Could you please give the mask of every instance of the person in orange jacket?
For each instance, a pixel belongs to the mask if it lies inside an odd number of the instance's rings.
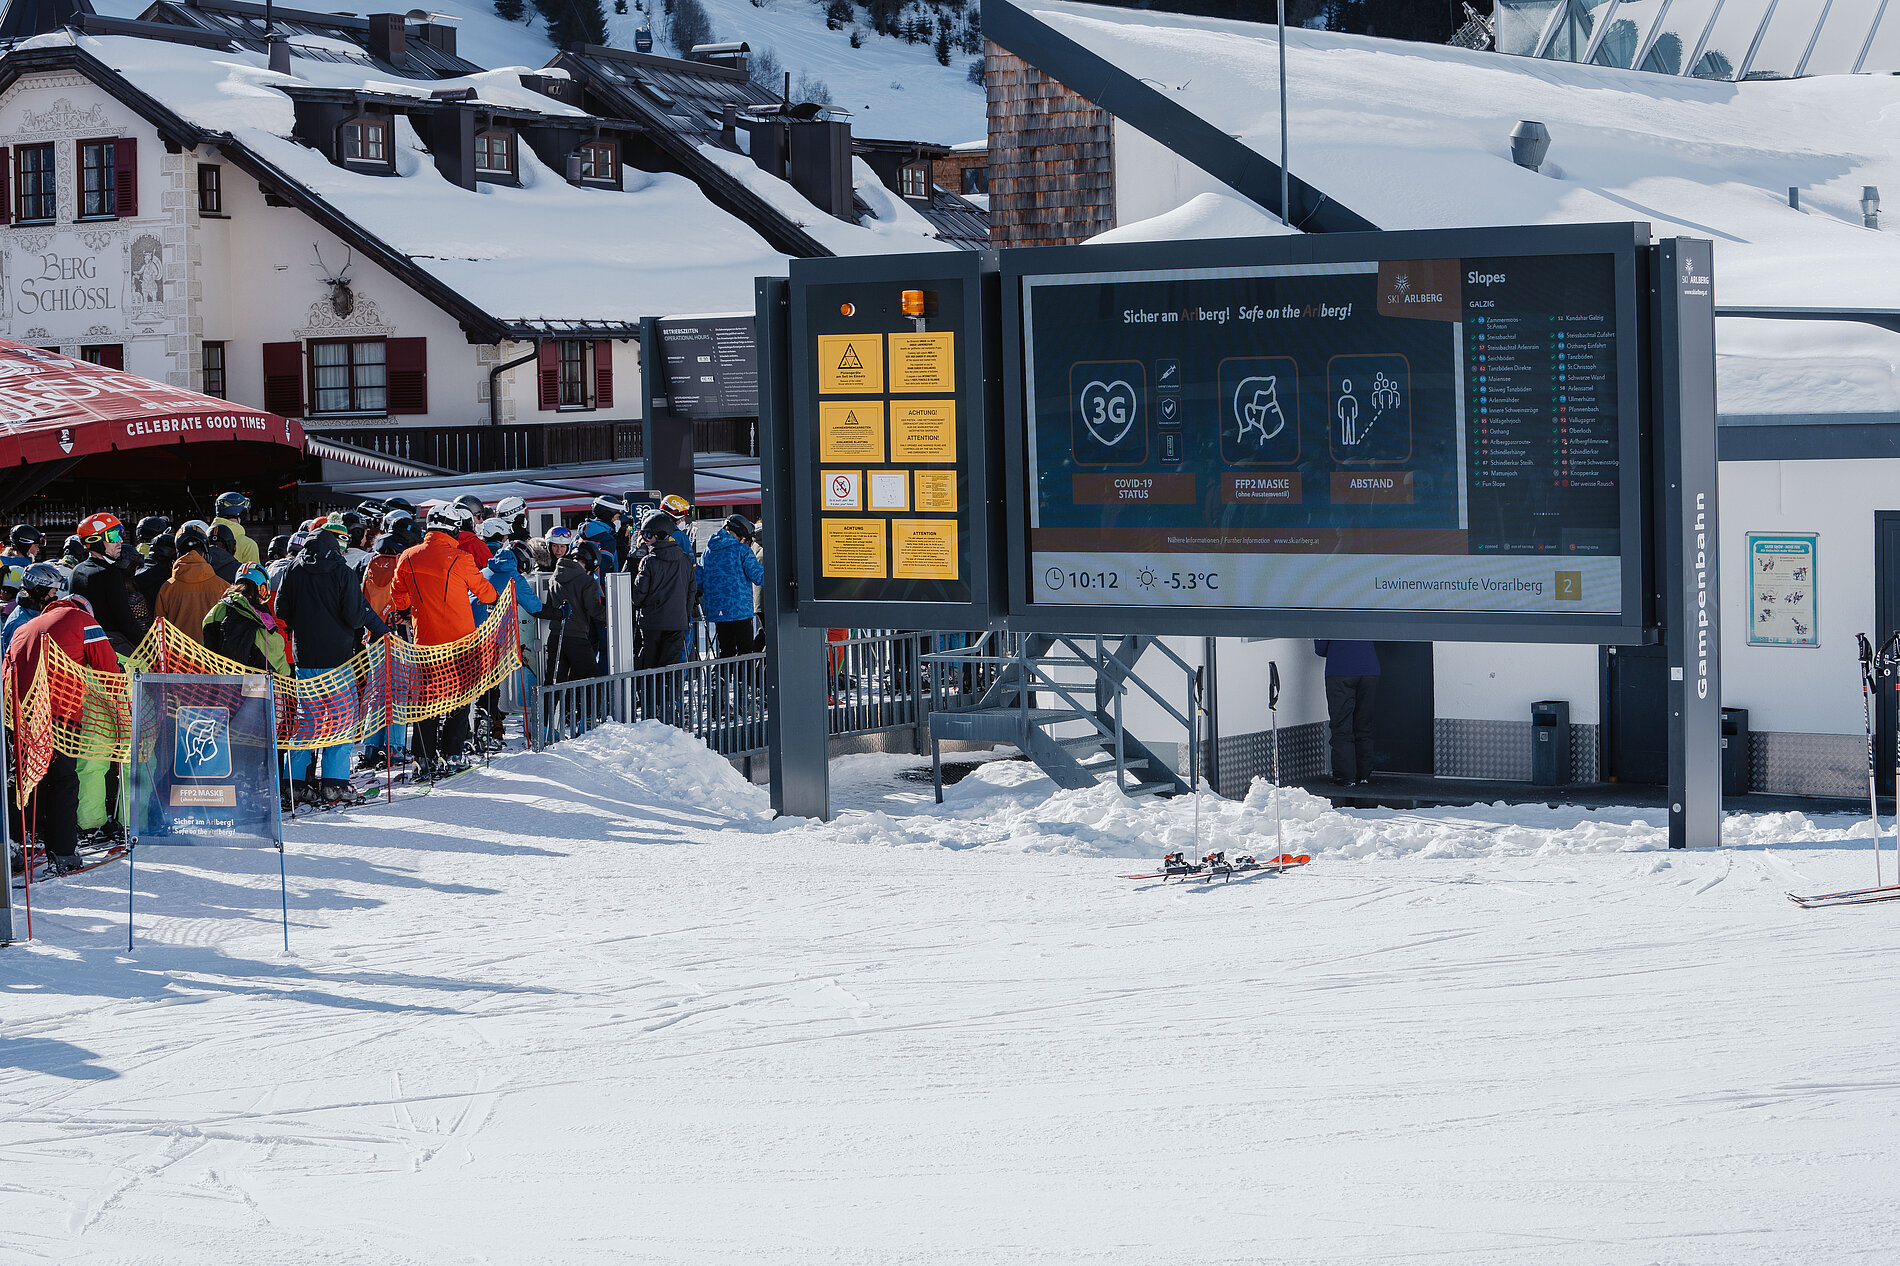
[[[84,597],[60,597],[48,602],[41,612],[16,630],[0,667],[0,687],[20,707],[37,673],[47,644],[55,644],[73,661],[101,672],[121,672],[119,660]],[[55,752],[29,803],[27,814],[55,874],[78,867],[79,760],[71,756]],[[51,704],[55,719],[77,730],[83,722],[84,702],[65,691],[52,691]]]
[[[391,600],[395,612],[412,614],[417,645],[432,646],[452,643],[473,633],[476,627],[469,598],[492,604],[499,600],[496,591],[458,544],[459,519],[447,506],[430,511],[423,543],[405,551],[397,561]],[[468,709],[466,705],[416,725],[416,746],[424,777],[453,772],[460,767],[469,735]]]
[[[178,556],[173,564],[172,578],[160,586],[156,613],[170,622],[180,634],[202,643],[204,618],[222,598],[229,585],[211,568],[206,555],[210,540],[205,524],[194,520],[183,525],[176,534]]]

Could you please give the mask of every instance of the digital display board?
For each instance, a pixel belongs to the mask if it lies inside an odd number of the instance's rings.
[[[1125,247],[1083,272],[1090,247],[1066,252],[1064,272],[1019,264],[1021,379],[1022,610],[1118,607],[1189,611],[1361,613],[1427,624],[1520,622],[1582,629],[1639,622],[1642,603],[1642,445],[1633,236],[1623,225],[1622,248],[1551,253],[1498,253],[1246,263],[1217,267],[1141,267],[1143,247]],[[1484,241],[1470,232],[1383,236],[1442,239]]]

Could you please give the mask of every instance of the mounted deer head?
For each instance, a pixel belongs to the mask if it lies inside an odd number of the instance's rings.
[[[353,252],[346,246],[346,262],[341,268],[332,272],[322,259],[320,249],[312,245],[317,258],[317,266],[320,273],[322,282],[330,288],[330,303],[333,311],[339,319],[347,319],[354,310],[355,300],[348,273],[353,264]]]

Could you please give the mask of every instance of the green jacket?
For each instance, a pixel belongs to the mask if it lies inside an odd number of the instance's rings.
[[[267,613],[259,613],[242,594],[230,594],[220,600],[207,614],[203,622],[203,643],[206,648],[257,670],[289,676],[292,671],[277,621]]]

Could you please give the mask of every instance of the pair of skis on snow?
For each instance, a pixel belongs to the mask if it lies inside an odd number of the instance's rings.
[[[1900,799],[1896,799],[1895,852],[1896,883],[1885,883],[1881,857],[1881,822],[1877,805],[1873,705],[1879,679],[1890,674],[1895,676],[1895,690],[1900,693],[1900,632],[1895,632],[1877,652],[1866,634],[1857,634],[1863,691],[1863,704],[1868,764],[1868,781],[1876,870],[1876,886],[1824,894],[1803,895],[1788,893],[1790,900],[1805,909],[1813,909],[1874,903],[1900,899]],[[1895,775],[1896,796],[1900,798],[1900,742],[1896,742]]]
[[[1184,853],[1165,854],[1159,870],[1149,873],[1120,876],[1132,880],[1211,880],[1217,877],[1230,879],[1237,873],[1265,871],[1275,873],[1310,862],[1310,855],[1282,853],[1264,862],[1250,855],[1243,855],[1230,861],[1223,850],[1205,854],[1198,862],[1188,862]],[[1276,845],[1284,847],[1279,799],[1280,779],[1277,731],[1277,704],[1281,688],[1277,662],[1270,662],[1269,707],[1272,724],[1273,787],[1272,800]],[[1203,711],[1204,668],[1196,668],[1192,684],[1194,717],[1193,740],[1198,749],[1201,741],[1200,723]],[[1200,819],[1200,789],[1194,788],[1194,838],[1198,848]]]
[[[1235,874],[1262,871],[1276,873],[1311,862],[1310,855],[1284,854],[1262,861],[1250,855],[1244,855],[1230,861],[1222,851],[1206,854],[1198,863],[1188,863],[1182,853],[1167,854],[1164,858],[1159,871],[1120,877],[1132,880],[1195,880],[1210,881],[1215,878],[1231,879]]]

